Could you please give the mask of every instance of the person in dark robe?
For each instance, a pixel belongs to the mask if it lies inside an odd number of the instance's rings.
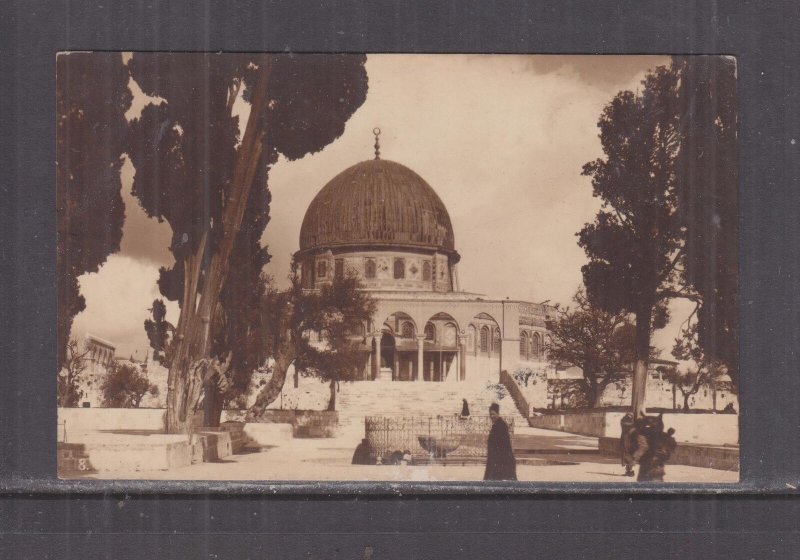
[[[639,420],[635,429],[636,435],[636,449],[633,455],[640,465],[637,481],[652,482],[663,482],[665,474],[665,465],[674,452],[677,444],[673,436],[676,431],[672,428],[664,432],[663,414],[657,417],[645,417]]]
[[[375,464],[372,458],[372,452],[371,447],[367,438],[363,438],[355,450],[352,460],[352,465],[368,465]]]
[[[384,455],[382,459],[382,465],[400,465],[404,455],[402,451],[398,450],[392,451],[387,451]]]
[[[462,408],[460,416],[463,418],[469,417],[470,413],[468,403],[466,399],[462,399]]]
[[[625,476],[634,476],[634,466],[636,462],[633,456],[633,450],[635,446],[634,421],[634,416],[632,412],[627,412],[620,421],[621,431],[620,441],[621,463],[625,468]]]
[[[487,459],[484,480],[517,480],[516,471],[516,461],[513,451],[508,425],[499,415],[499,406],[496,402],[490,406],[489,413],[492,422],[492,426],[487,441]]]

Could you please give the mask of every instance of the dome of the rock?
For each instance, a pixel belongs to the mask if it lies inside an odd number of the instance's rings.
[[[356,164],[344,170],[327,183],[310,204],[303,221],[300,236],[300,250],[304,253],[315,249],[351,246],[377,246],[401,248],[420,248],[455,254],[453,229],[446,207],[431,186],[413,170],[396,162],[376,159]]]

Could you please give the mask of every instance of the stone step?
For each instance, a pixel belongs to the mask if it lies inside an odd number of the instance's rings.
[[[96,472],[91,463],[87,452],[83,444],[75,443],[65,443],[59,442],[57,445],[57,472],[59,477],[71,477]]]

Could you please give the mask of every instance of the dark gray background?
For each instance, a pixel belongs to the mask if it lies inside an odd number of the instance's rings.
[[[14,548],[19,558],[81,558],[105,552],[110,557],[363,558],[366,545],[374,548],[373,558],[529,557],[544,553],[560,558],[640,556],[645,548],[657,547],[657,557],[790,557],[800,543],[797,500],[786,497],[765,498],[764,493],[794,492],[799,482],[800,406],[798,271],[800,144],[798,77],[800,10],[796,2],[576,1],[321,2],[97,1],[0,2],[0,260],[0,491],[16,499],[0,501],[0,552]],[[353,499],[353,492],[376,494],[376,486],[339,486],[348,496],[327,500],[325,487],[316,485],[273,488],[223,484],[61,483],[55,480],[55,304],[54,113],[55,53],[62,50],[205,50],[276,51],[730,54],[738,57],[740,114],[741,308],[742,371],[741,406],[742,485],[732,489],[738,498],[703,496],[627,498],[611,487],[592,485],[546,485],[540,492],[578,492],[596,495],[517,497],[499,495],[401,498],[389,496]],[[272,491],[296,493],[294,497],[245,497],[233,502],[225,494]],[[407,493],[415,488],[397,484],[389,491]],[[464,494],[463,486],[449,486],[444,491]],[[146,495],[124,500],[123,490]],[[653,488],[625,487],[626,494]],[[532,492],[515,486],[505,493]],[[693,487],[694,494],[714,489]]]

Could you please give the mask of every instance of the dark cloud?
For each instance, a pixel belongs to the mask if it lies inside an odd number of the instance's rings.
[[[125,221],[123,227],[123,236],[121,244],[121,254],[143,262],[148,262],[161,266],[172,266],[174,260],[168,248],[171,241],[171,229],[167,223],[159,223],[156,219],[148,217],[131,193],[133,167],[127,160],[122,170],[122,192],[125,205]]]
[[[578,78],[590,85],[602,87],[619,84],[620,88],[628,83],[645,69],[652,69],[660,65],[668,65],[671,59],[667,56],[630,55],[543,55],[527,57],[527,65],[530,70],[538,74],[554,74],[574,72]]]

